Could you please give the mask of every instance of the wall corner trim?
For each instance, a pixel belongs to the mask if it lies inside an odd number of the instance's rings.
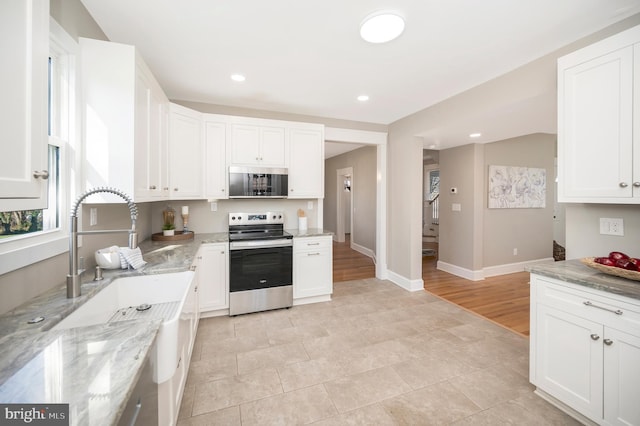
[[[389,280],[400,287],[408,291],[412,292],[424,290],[424,283],[422,279],[411,280],[407,278],[392,271],[388,270],[387,272]]]

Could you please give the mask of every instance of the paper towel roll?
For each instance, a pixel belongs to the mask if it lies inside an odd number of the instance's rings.
[[[298,229],[301,231],[306,231],[307,229],[307,217],[298,217]]]

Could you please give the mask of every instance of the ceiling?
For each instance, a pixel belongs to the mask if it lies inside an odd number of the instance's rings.
[[[80,0],[111,41],[136,45],[170,99],[373,123],[386,125],[505,73],[640,11],[640,0],[547,0],[525,1],[501,0],[332,0],[228,0]],[[519,117],[526,113],[530,120],[513,120],[499,111],[481,112],[468,118],[469,124],[492,122],[493,132],[503,138],[540,131],[556,125],[535,103],[521,107]],[[401,36],[387,44],[370,44],[359,38],[359,25],[367,15],[380,10],[395,10],[405,18],[407,28]],[[456,124],[425,131],[425,140],[451,138],[457,131],[468,144],[467,130]],[[246,81],[239,83],[229,79],[232,73],[245,74]],[[369,101],[361,102],[355,99],[360,94],[369,95]],[[541,115],[539,124],[533,123],[535,115]]]

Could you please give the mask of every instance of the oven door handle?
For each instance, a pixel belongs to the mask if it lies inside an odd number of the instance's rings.
[[[260,240],[246,241],[230,242],[230,250],[237,250],[257,248],[264,248],[287,247],[293,245],[293,239],[277,239],[275,240]]]

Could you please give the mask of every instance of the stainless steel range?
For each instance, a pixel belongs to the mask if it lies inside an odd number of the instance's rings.
[[[229,308],[231,316],[247,313],[283,308],[292,306],[293,297],[292,280],[292,236],[284,231],[284,212],[264,212],[262,213],[229,213],[230,269],[230,289]]]

